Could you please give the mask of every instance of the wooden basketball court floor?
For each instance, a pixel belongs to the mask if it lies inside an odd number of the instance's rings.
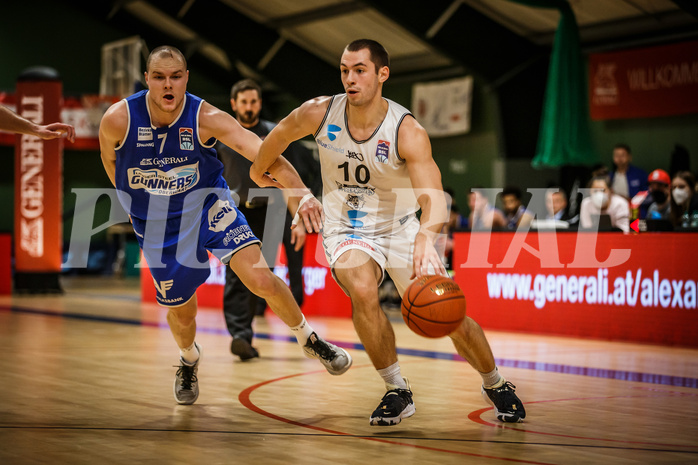
[[[255,321],[260,359],[243,363],[231,354],[221,311],[201,311],[197,320],[204,357],[199,371],[200,397],[194,406],[177,406],[171,391],[179,353],[166,325],[164,311],[154,304],[141,304],[136,284],[112,278],[64,278],[64,296],[17,296],[0,298],[0,464],[119,464],[123,463],[204,464],[363,464],[367,463],[462,464],[534,463],[553,464],[646,463],[669,464],[698,463],[698,350],[486,331],[502,373],[515,384],[528,412],[524,424],[499,424],[479,394],[480,378],[465,362],[454,358],[449,339],[429,340],[412,334],[397,317],[394,321],[403,373],[412,382],[417,414],[394,427],[369,427],[368,418],[384,393],[383,384],[360,347],[349,320],[311,317],[311,323],[325,338],[348,349],[354,358],[354,367],[339,378],[327,374],[317,361],[306,359],[284,325],[272,315]]]

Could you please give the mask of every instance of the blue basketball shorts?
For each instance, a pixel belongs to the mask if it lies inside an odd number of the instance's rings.
[[[260,242],[250,228],[244,216],[237,208],[228,193],[228,198],[216,199],[207,203],[202,212],[160,220],[146,221],[132,217],[134,230],[155,283],[157,300],[160,305],[172,307],[182,305],[189,301],[199,286],[204,283],[210,274],[208,251],[226,265],[236,252],[246,247]]]

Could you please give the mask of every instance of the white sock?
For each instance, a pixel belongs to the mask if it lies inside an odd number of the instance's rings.
[[[398,362],[397,362],[386,368],[377,370],[378,374],[381,376],[385,383],[387,390],[400,389],[407,389],[408,387],[405,381],[401,375],[400,367]]]
[[[189,365],[193,365],[198,361],[199,357],[199,352],[197,347],[195,343],[192,343],[189,347],[184,349],[180,349],[180,357]]]
[[[314,332],[312,328],[303,316],[302,322],[298,325],[290,328],[296,338],[298,342],[301,346],[305,346],[311,334]]]
[[[499,373],[496,366],[495,369],[488,373],[480,373],[483,380],[483,386],[486,388],[491,388],[500,387],[506,380]]]

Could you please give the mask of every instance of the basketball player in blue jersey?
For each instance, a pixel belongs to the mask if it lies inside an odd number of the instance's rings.
[[[257,239],[237,209],[222,175],[223,166],[212,148],[217,139],[251,160],[257,154],[261,141],[256,135],[242,128],[234,118],[186,91],[188,72],[184,56],[175,47],[163,46],[152,51],[147,61],[145,78],[148,88],[111,106],[102,119],[99,136],[103,164],[124,208],[130,215],[135,232],[154,279],[159,304],[168,308],[167,322],[180,349],[180,365],[174,382],[174,396],[178,404],[193,404],[199,394],[197,373],[202,353],[201,346],[195,342],[197,303],[195,291],[209,277],[208,251],[230,266],[250,290],[267,301],[272,310],[291,328],[306,356],[319,359],[331,375],[343,374],[351,365],[352,359],[346,351],[322,340],[309,326],[285,283],[273,274],[265,262]],[[293,168],[284,158],[269,169],[274,178],[267,176],[263,184],[296,189],[305,195],[301,201],[290,199],[296,204],[299,217],[319,228],[322,219],[321,205],[309,193]]]
[[[373,40],[361,39],[346,46],[340,62],[341,79],[346,93],[307,101],[279,123],[265,139],[250,171],[251,178],[260,185],[265,184],[264,174],[291,141],[313,134],[318,143],[323,181],[323,199],[324,215],[323,243],[334,278],[351,299],[354,326],[374,366],[385,383],[387,391],[378,407],[370,416],[370,425],[394,425],[414,414],[415,408],[409,383],[401,374],[396,352],[394,331],[379,305],[378,288],[387,270],[401,295],[413,279],[429,274],[446,274],[442,261],[433,244],[447,219],[447,206],[442,188],[440,172],[432,157],[430,142],[426,132],[405,108],[382,97],[382,86],[389,76],[389,57],[383,46]],[[497,419],[507,422],[520,422],[525,416],[524,406],[515,394],[515,386],[500,375],[484,332],[473,319],[466,317],[460,327],[450,335],[456,349],[481,375],[483,398],[494,406]],[[315,226],[305,221],[307,231]],[[416,214],[420,208],[422,213],[418,221]]]

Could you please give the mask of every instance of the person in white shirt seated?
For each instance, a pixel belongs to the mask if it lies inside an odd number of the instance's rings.
[[[581,203],[580,214],[580,224],[581,228],[592,228],[596,219],[597,222],[600,215],[609,215],[612,227],[617,228],[626,233],[629,232],[629,205],[627,200],[613,192],[610,186],[610,178],[606,176],[596,176],[591,179],[589,186],[590,190],[590,196],[585,198]]]

